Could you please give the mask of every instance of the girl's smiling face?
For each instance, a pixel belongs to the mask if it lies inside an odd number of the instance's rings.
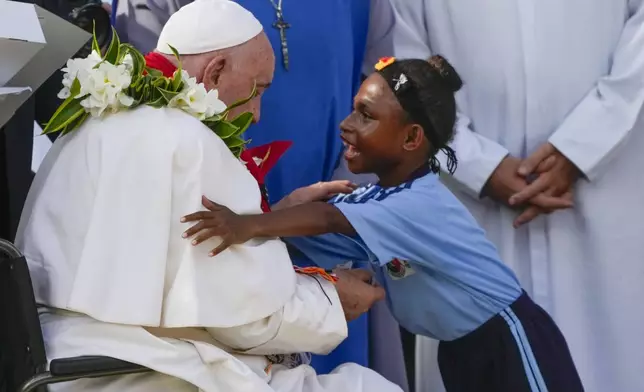
[[[354,111],[340,124],[341,136],[346,148],[344,157],[347,161],[349,169],[354,173],[372,173],[379,174],[385,172],[398,165],[403,158],[405,141],[407,137],[406,115],[393,92],[383,77],[375,72],[364,81],[354,100]]]

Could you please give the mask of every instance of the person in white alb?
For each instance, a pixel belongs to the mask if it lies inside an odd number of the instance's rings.
[[[640,172],[644,164],[644,114],[644,0],[501,1],[391,0],[403,21],[415,31],[418,39],[399,41],[388,50],[393,56],[427,58],[436,53],[445,56],[462,76],[465,85],[458,98],[460,120],[453,146],[459,161],[458,170],[445,181],[472,212],[530,295],[553,316],[565,335],[587,392],[643,391],[644,337],[641,333],[644,317],[640,302],[644,295],[644,263],[640,262],[644,249],[644,177]],[[419,392],[439,392],[437,372],[429,371],[436,358],[436,343],[423,339],[418,354]],[[544,205],[552,197],[570,200],[570,208],[550,212]]]
[[[181,235],[189,226],[180,217],[201,207],[202,194],[241,213],[260,213],[261,193],[256,181],[217,134],[188,112],[177,108],[144,106],[90,118],[77,129],[57,139],[39,169],[24,209],[16,242],[27,258],[38,304],[42,305],[41,321],[49,359],[85,355],[105,355],[147,366],[152,373],[76,381],[51,387],[55,391],[70,391],[339,392],[401,392],[400,388],[369,369],[347,363],[328,375],[320,376],[296,353],[327,353],[347,336],[346,320],[356,317],[385,295],[382,289],[367,282],[368,276],[340,271],[336,284],[319,276],[295,273],[284,244],[278,239],[253,240],[212,258],[208,253],[218,240],[197,248]],[[162,72],[177,65],[169,45],[177,49],[184,70],[209,91],[217,89],[222,102],[233,102],[248,95],[255,83],[260,93],[271,84],[275,57],[258,21],[238,4],[225,0],[197,0],[174,14],[162,32],[155,56],[145,58],[149,68]],[[259,119],[260,96],[235,110],[249,112]],[[199,100],[199,85],[187,96]]]

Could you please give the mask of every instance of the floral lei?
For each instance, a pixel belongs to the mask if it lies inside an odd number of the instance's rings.
[[[246,103],[256,96],[256,86],[248,97],[227,107],[218,97],[218,90],[206,91],[205,86],[189,76],[186,71],[182,70],[177,51],[170,47],[179,64],[172,77],[166,77],[158,70],[146,66],[145,57],[130,44],[121,43],[113,28],[111,44],[103,57],[94,33],[92,44],[92,53],[85,58],[69,59],[64,69],[63,88],[57,96],[64,100],[44,128],[43,134],[58,132],[66,134],[78,128],[89,116],[98,117],[143,105],[147,105],[155,108],[168,107],[178,108],[198,119],[221,138],[235,156],[239,157],[248,142],[241,137],[253,120],[253,113],[246,112],[229,121],[227,117],[230,110]]]

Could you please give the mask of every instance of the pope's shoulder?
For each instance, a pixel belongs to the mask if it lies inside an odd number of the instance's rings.
[[[88,123],[93,128],[99,129],[106,128],[111,130],[118,129],[125,131],[130,131],[134,129],[145,134],[149,133],[156,136],[170,136],[173,134],[181,134],[187,136],[201,136],[210,130],[197,119],[185,112],[175,108],[155,108],[143,105],[131,110],[124,110],[120,112],[112,114],[106,114],[103,118],[97,119],[91,119]]]
[[[211,130],[196,118],[183,111],[173,108],[155,108],[148,106],[141,106],[134,109],[106,115],[101,118],[92,118],[86,122],[80,130],[85,138],[106,141],[116,138],[123,140],[136,140],[136,144],[147,144],[152,147],[162,144],[169,147],[188,149],[207,146],[209,150],[228,150],[224,142]]]

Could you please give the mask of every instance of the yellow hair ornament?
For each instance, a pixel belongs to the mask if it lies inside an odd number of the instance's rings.
[[[395,62],[395,57],[382,57],[384,58],[380,58],[378,62],[375,66],[376,71],[381,71],[381,70]]]

